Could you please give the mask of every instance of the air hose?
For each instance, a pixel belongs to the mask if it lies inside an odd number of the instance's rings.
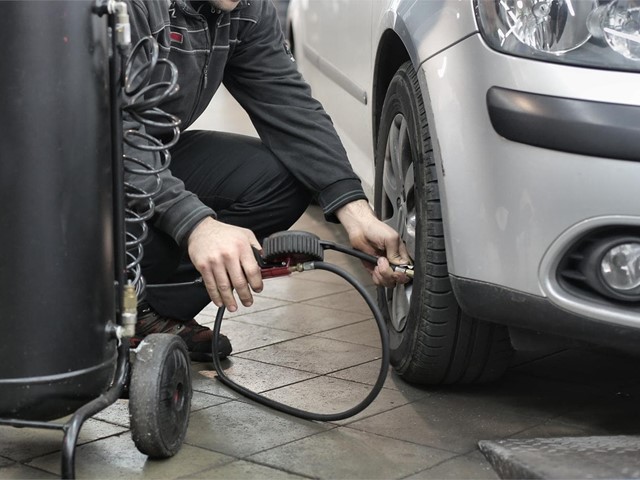
[[[386,379],[390,361],[389,338],[384,319],[376,302],[357,279],[351,274],[335,265],[323,261],[324,249],[332,249],[375,264],[376,258],[357,250],[326,241],[321,240],[312,233],[298,231],[289,231],[276,233],[263,241],[263,255],[257,258],[263,272],[263,278],[284,275],[289,273],[313,270],[324,270],[340,276],[355,288],[365,301],[373,314],[380,336],[382,354],[379,373],[376,382],[367,396],[359,403],[346,411],[334,413],[316,413],[303,410],[281,403],[252,391],[230,379],[223,371],[218,354],[218,341],[225,308],[219,307],[214,323],[212,347],[214,367],[220,381],[237,392],[261,404],[274,409],[306,420],[329,421],[341,420],[355,415],[370,405],[380,392]],[[273,269],[277,274],[268,274]]]
[[[180,119],[160,109],[159,106],[178,90],[177,78],[178,74],[176,66],[168,59],[159,59],[159,48],[157,42],[151,37],[144,37],[136,44],[127,58],[124,70],[124,82],[123,89],[124,97],[123,114],[145,127],[145,131],[130,129],[123,131],[123,141],[133,149],[143,152],[150,152],[159,156],[159,163],[156,168],[129,154],[123,155],[124,171],[133,176],[151,176],[156,180],[149,192],[130,182],[124,181],[126,238],[125,247],[127,281],[135,287],[138,300],[144,299],[145,283],[140,264],[143,256],[143,244],[148,234],[148,227],[146,222],[152,218],[154,213],[154,203],[152,197],[160,191],[162,182],[159,174],[168,169],[171,159],[169,149],[177,143],[180,135]],[[167,81],[151,83],[152,76],[159,65],[164,65]],[[146,131],[161,132],[171,132],[169,139],[164,142]]]

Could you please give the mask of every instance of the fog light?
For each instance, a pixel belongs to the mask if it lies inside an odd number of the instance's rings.
[[[631,291],[640,287],[640,243],[624,243],[616,246],[608,250],[602,258],[600,268],[604,282],[612,289],[622,293]]]

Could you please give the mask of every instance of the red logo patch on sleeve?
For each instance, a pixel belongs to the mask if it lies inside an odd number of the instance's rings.
[[[172,31],[171,33],[170,31],[170,38],[172,43],[176,43],[181,44],[183,43],[183,36],[181,33]]]

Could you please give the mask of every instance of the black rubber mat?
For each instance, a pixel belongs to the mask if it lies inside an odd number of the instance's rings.
[[[499,476],[504,479],[640,479],[640,436],[598,436],[596,437],[570,437],[554,438],[514,439],[494,441],[480,441],[478,446]]]

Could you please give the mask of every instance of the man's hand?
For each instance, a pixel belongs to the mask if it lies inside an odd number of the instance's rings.
[[[403,242],[397,232],[377,218],[366,200],[358,200],[347,204],[336,211],[336,215],[347,232],[351,245],[355,248],[371,255],[379,256],[378,262],[376,266],[365,265],[371,272],[375,284],[390,288],[399,283],[405,283],[410,280],[405,274],[391,270],[390,264],[410,264],[410,258]]]
[[[188,238],[188,253],[193,264],[200,273],[209,295],[214,304],[219,307],[224,306],[231,312],[235,312],[238,308],[233,292],[234,288],[237,293],[238,297],[244,306],[251,306],[253,302],[251,290],[259,293],[263,287],[261,272],[253,253],[252,247],[261,249],[259,242],[251,231],[247,229],[226,224],[210,218],[206,218],[195,227]]]

